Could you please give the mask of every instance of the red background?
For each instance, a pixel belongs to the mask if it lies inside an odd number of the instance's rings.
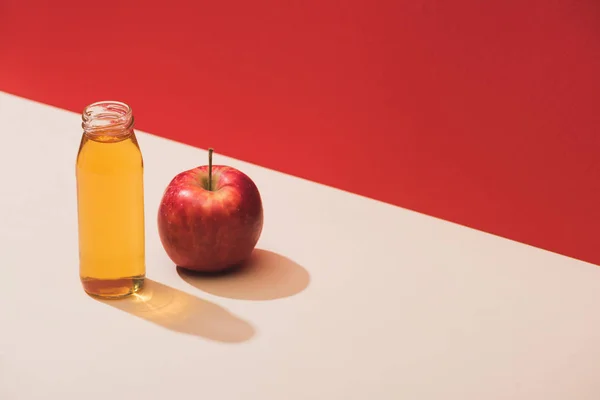
[[[600,263],[600,240],[596,234],[600,220],[598,177],[600,173],[600,1],[560,1],[536,0],[522,1],[348,1],[105,1],[93,3],[82,1],[0,0],[0,90],[80,112],[87,103],[103,99],[123,100],[133,106],[139,129],[248,161],[591,262]]]

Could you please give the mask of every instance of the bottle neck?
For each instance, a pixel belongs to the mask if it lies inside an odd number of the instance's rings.
[[[84,110],[82,114],[82,127],[85,134],[93,138],[103,137],[113,140],[128,137],[133,133],[134,119],[131,108],[125,103],[114,101],[102,101],[88,105]]]

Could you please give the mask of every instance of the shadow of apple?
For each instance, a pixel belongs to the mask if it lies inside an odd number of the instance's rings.
[[[184,292],[146,278],[143,290],[126,298],[117,300],[107,300],[95,299],[108,305],[167,329],[220,342],[235,343],[247,341],[254,336],[255,330],[249,323],[232,314],[222,307]]]
[[[260,249],[255,249],[249,259],[239,266],[222,273],[200,273],[191,271],[178,267],[177,272],[182,279],[191,285],[203,291],[217,296],[234,299],[251,300],[270,300],[292,296],[304,290],[310,282],[310,276],[307,270],[292,260],[273,252]]]

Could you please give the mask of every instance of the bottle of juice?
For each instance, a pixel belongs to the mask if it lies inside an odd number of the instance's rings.
[[[145,278],[145,254],[143,160],[134,131],[134,120],[131,108],[122,102],[105,101],[92,104],[84,109],[82,117],[83,132],[76,163],[79,241],[80,278],[84,289],[90,295],[105,298],[118,298],[127,296],[141,289]]]

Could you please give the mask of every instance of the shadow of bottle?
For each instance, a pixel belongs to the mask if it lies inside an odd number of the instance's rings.
[[[217,296],[235,299],[250,300],[270,300],[292,296],[302,291],[309,285],[310,276],[307,270],[290,259],[273,252],[259,249],[255,249],[249,259],[241,265],[223,273],[212,274],[194,272],[178,267],[177,272],[182,279],[191,285],[206,292]]]
[[[143,290],[126,298],[118,300],[97,300],[135,316],[170,330],[220,342],[235,343],[247,341],[254,336],[255,330],[249,323],[232,314],[218,305],[146,278]]]

